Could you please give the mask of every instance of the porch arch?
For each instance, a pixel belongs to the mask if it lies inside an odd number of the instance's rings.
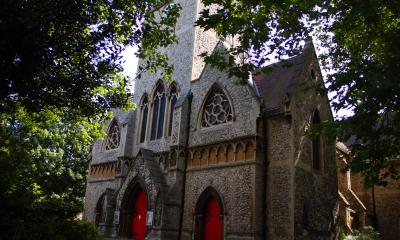
[[[118,231],[119,237],[131,238],[131,233],[129,229],[133,221],[128,219],[131,215],[133,206],[129,205],[136,199],[140,189],[144,190],[146,197],[146,209],[153,212],[153,222],[152,226],[147,227],[147,233],[150,234],[153,229],[153,226],[160,226],[165,201],[166,191],[165,186],[167,186],[158,163],[155,158],[155,155],[152,151],[144,149],[140,149],[135,159],[131,160],[128,165],[129,170],[127,176],[126,176],[118,193],[116,201],[117,208],[120,212]]]
[[[134,233],[133,227],[138,227],[133,225],[138,223],[134,223],[135,214],[139,211],[143,215],[142,218],[146,219],[147,210],[149,209],[149,202],[147,190],[145,184],[139,177],[135,177],[137,178],[133,179],[126,190],[121,202],[120,210],[119,233],[119,237],[132,238]],[[142,202],[141,198],[143,193],[146,201]],[[144,224],[144,229],[146,227]],[[146,233],[147,229],[145,229]]]

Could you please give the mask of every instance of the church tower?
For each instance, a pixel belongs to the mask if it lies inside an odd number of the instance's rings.
[[[204,68],[205,64],[203,59],[198,55],[205,51],[209,52],[213,51],[218,41],[216,34],[212,30],[206,31],[194,26],[196,20],[203,7],[203,5],[200,0],[176,0],[175,2],[181,5],[182,9],[176,26],[175,33],[178,39],[178,43],[169,46],[164,50],[167,54],[171,63],[174,67],[173,81],[178,84],[181,92],[185,93],[189,91],[190,87],[190,82],[199,78]],[[135,83],[135,102],[139,102],[140,96],[144,93],[150,93],[154,84],[161,77],[156,74],[145,73],[139,81]]]
[[[261,73],[253,75],[253,81],[240,86],[226,73],[205,65],[199,54],[206,51],[211,52],[218,46],[229,47],[228,43],[222,41],[211,31],[206,32],[193,25],[203,7],[200,0],[176,0],[182,8],[175,32],[180,42],[164,49],[174,67],[173,82],[169,84],[157,74],[143,73],[141,79],[135,83],[134,101],[138,107],[133,111],[126,112],[115,110],[114,117],[105,130],[107,134],[106,139],[96,141],[93,147],[85,197],[85,219],[94,222],[102,235],[115,239],[179,239],[214,240],[299,239],[306,230],[312,239],[329,239],[333,227],[330,216],[335,203],[337,190],[335,183],[336,176],[334,144],[324,143],[322,139],[315,145],[303,135],[317,111],[320,121],[332,118],[327,100],[313,92],[303,92],[304,86],[313,86],[322,81],[320,72],[312,46],[304,49],[303,54],[288,60],[294,64],[274,64],[272,72],[267,75]],[[318,158],[312,156],[311,152],[318,152]],[[318,167],[313,166],[318,161]]]

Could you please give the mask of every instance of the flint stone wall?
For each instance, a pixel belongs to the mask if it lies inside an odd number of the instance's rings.
[[[322,150],[321,170],[314,170],[312,164],[312,140],[306,135],[306,131],[310,129],[314,111],[318,109],[321,121],[328,120],[333,120],[332,112],[329,107],[327,96],[319,96],[315,88],[317,84],[321,84],[322,80],[322,75],[318,66],[314,53],[306,59],[307,63],[300,76],[304,80],[294,86],[293,95],[291,101],[292,127],[293,136],[292,143],[295,153],[292,157],[292,163],[295,167],[295,172],[294,181],[295,185],[294,194],[294,218],[295,238],[304,239],[330,239],[334,233],[335,225],[333,213],[338,196],[335,141],[330,141],[322,135],[321,151]],[[315,72],[316,78],[312,78],[311,70]]]
[[[258,239],[260,232],[255,231],[256,227],[253,220],[255,218],[254,209],[255,199],[262,198],[260,189],[256,189],[260,182],[255,183],[256,170],[257,166],[252,162],[245,165],[232,167],[223,167],[207,168],[203,170],[196,170],[187,172],[185,195],[185,205],[183,227],[184,236],[188,239],[193,233],[193,229],[195,209],[200,196],[206,188],[211,186],[219,193],[223,203],[224,213],[223,221],[224,227],[223,231],[224,235],[224,239]],[[256,224],[263,224],[259,222]]]

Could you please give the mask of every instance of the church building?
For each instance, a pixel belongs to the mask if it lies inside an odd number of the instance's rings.
[[[146,73],[135,84],[134,104],[138,107],[133,111],[114,110],[114,118],[107,126],[105,139],[96,141],[93,147],[88,176],[85,200],[84,217],[98,226],[100,234],[112,239],[208,240],[305,239],[330,239],[336,235],[337,221],[335,211],[338,195],[335,153],[335,143],[327,142],[322,136],[310,139],[306,134],[314,126],[332,117],[327,96],[319,96],[314,88],[323,82],[316,55],[312,44],[306,44],[301,54],[281,63],[270,65],[271,71],[259,71],[250,76],[247,84],[239,84],[227,74],[205,64],[199,54],[205,51],[212,51],[220,47],[229,47],[232,41],[219,39],[215,33],[193,26],[202,6],[199,0],[180,0],[182,11],[176,29],[179,43],[165,49],[174,67],[173,83],[168,83],[156,74]]]

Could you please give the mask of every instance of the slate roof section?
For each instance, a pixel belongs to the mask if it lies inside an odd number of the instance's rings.
[[[263,99],[264,107],[264,112],[272,112],[277,111],[283,107],[288,98],[294,85],[300,78],[300,76],[308,61],[309,57],[313,52],[313,48],[312,43],[307,43],[300,55],[282,61],[274,64],[269,65],[262,69],[252,74],[253,82],[253,87],[256,94]],[[263,72],[264,69],[266,73]]]

